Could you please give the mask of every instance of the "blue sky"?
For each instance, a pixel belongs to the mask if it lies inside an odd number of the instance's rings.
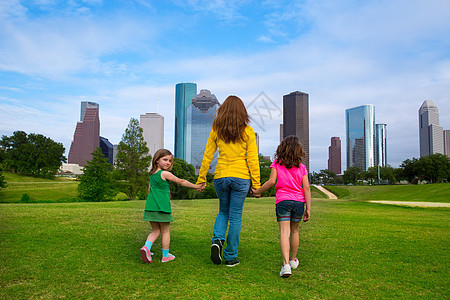
[[[387,123],[388,163],[396,168],[405,159],[419,156],[418,133],[418,110],[424,100],[432,99],[439,109],[441,126],[450,130],[450,38],[450,2],[445,0],[309,1],[201,1],[152,1],[138,0],[112,1],[90,0],[55,1],[49,0],[28,1],[0,0],[0,135],[10,135],[16,130],[43,134],[65,145],[67,154],[79,116],[81,100],[100,103],[101,135],[118,144],[130,119],[149,112],[158,112],[165,117],[165,147],[173,151],[175,83],[196,82],[199,89],[209,89],[221,102],[230,94],[239,95],[250,108],[249,112],[260,122],[252,124],[260,134],[260,153],[272,156],[279,141],[279,125],[283,120],[277,108],[282,108],[282,96],[293,91],[301,91],[310,94],[310,164],[312,172],[327,168],[328,150],[331,136],[339,136],[342,141],[342,162],[345,171],[345,109],[365,104],[375,104],[376,123]],[[263,120],[251,109],[255,103],[262,103],[261,92],[270,99],[271,111],[266,111]]]

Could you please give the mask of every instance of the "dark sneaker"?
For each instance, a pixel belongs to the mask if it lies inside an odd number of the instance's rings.
[[[229,267],[233,267],[239,264],[241,262],[236,258],[234,259],[229,261],[225,261],[226,266]]]
[[[219,240],[215,240],[212,242],[211,249],[211,261],[215,264],[220,265],[222,262],[221,252],[222,250],[222,242]]]

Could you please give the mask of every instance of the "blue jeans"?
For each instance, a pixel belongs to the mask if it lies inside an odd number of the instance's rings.
[[[228,225],[229,222],[228,236],[226,237],[227,245],[223,252],[223,257],[225,261],[232,260],[237,257],[238,253],[239,240],[241,228],[242,213],[245,199],[250,187],[251,183],[250,179],[244,179],[233,177],[225,177],[213,180],[216,192],[219,198],[219,212],[216,218],[213,231],[213,240],[218,239],[224,241]]]

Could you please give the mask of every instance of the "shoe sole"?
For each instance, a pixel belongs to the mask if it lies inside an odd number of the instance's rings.
[[[240,264],[240,262],[233,264],[228,264],[225,266],[229,267],[233,267],[236,266]]]
[[[286,273],[280,276],[283,278],[287,278],[291,276],[293,274],[289,273]]]
[[[147,255],[147,252],[145,250],[141,249],[140,251],[141,255],[141,257],[144,263],[152,263],[152,260],[150,256],[150,259]]]
[[[222,259],[220,255],[220,246],[216,244],[212,244],[211,249],[211,260],[214,264],[219,265],[222,263]]]

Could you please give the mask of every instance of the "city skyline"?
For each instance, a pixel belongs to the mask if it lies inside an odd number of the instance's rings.
[[[260,153],[271,158],[279,142],[279,125],[282,121],[274,109],[282,107],[283,95],[298,90],[307,92],[310,96],[310,172],[327,168],[329,137],[345,135],[345,108],[372,102],[377,108],[377,122],[388,125],[388,164],[397,167],[406,159],[419,156],[419,133],[417,123],[417,110],[424,100],[431,99],[440,110],[440,126],[450,129],[450,96],[448,92],[450,65],[450,21],[447,15],[450,8],[449,1],[414,1],[407,4],[403,1],[282,1],[206,1],[183,2],[170,0],[157,2],[137,1],[118,2],[94,1],[46,1],[30,2],[8,1],[1,7],[0,19],[0,135],[11,135],[17,130],[45,135],[64,145],[68,154],[73,136],[74,125],[80,119],[80,101],[93,101],[101,105],[101,134],[114,144],[119,142],[130,120],[148,112],[160,113],[165,119],[165,147],[174,151],[175,112],[175,83],[180,82],[194,82],[213,91],[220,102],[231,94],[239,96],[248,107],[254,108],[260,94],[264,93],[271,101],[268,107],[250,111],[255,114],[251,124],[260,135]],[[345,154],[341,164],[347,164]]]
[[[419,109],[419,119],[418,117],[419,128],[420,157],[427,156],[431,154],[439,153],[444,154],[444,131],[443,127],[439,123],[439,111],[437,107],[432,100],[425,100]]]

